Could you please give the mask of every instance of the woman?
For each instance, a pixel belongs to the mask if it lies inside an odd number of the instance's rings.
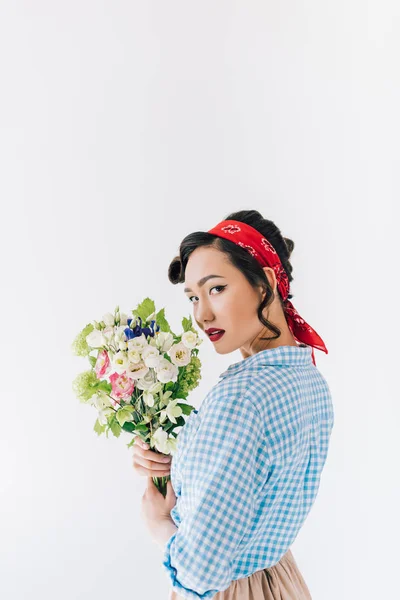
[[[180,255],[169,266],[169,279],[173,284],[185,282],[185,293],[193,306],[194,318],[199,328],[209,335],[217,354],[227,354],[239,349],[244,359],[230,366],[207,395],[198,411],[193,411],[180,431],[177,450],[171,465],[171,480],[177,500],[170,514],[178,529],[166,544],[163,564],[172,585],[170,600],[212,598],[216,600],[298,600],[311,598],[310,592],[298,568],[290,549],[316,498],[321,474],[326,458],[334,417],[329,387],[315,365],[314,347],[327,352],[326,346],[315,330],[302,319],[290,301],[289,284],[292,279],[292,266],[289,259],[295,243],[283,236],[277,226],[256,211],[241,211],[232,214],[209,231],[190,234],[180,244]],[[212,337],[210,329],[223,332]]]

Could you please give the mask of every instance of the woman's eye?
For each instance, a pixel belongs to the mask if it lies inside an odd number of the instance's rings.
[[[215,286],[211,288],[210,291],[211,293],[211,290],[216,289],[221,289],[221,290],[225,288],[227,286]],[[190,298],[189,296],[189,302],[193,303],[192,300],[195,296],[191,296]]]

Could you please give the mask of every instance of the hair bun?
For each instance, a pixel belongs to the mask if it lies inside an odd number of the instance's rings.
[[[288,239],[290,238],[283,237],[285,243],[288,250],[289,256],[289,258],[293,250],[295,245],[293,241],[294,240]]]

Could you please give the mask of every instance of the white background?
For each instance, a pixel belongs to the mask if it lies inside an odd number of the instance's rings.
[[[139,512],[146,481],[134,473],[125,439],[99,437],[93,432],[94,408],[81,405],[71,392],[71,380],[88,365],[84,359],[71,356],[70,343],[83,326],[119,305],[126,312],[148,295],[165,311],[174,331],[192,310],[181,286],[170,285],[166,271],[185,234],[209,229],[234,210],[255,209],[276,222],[283,234],[295,240],[293,304],[325,340],[329,355],[316,351],[317,364],[332,388],[336,419],[319,495],[291,550],[315,600],[369,600],[398,597],[399,426],[398,227],[394,217],[394,201],[399,198],[400,10],[397,0],[287,1],[73,1],[66,2],[2,0],[0,11],[0,147],[2,352],[0,593],[5,600],[101,600],[112,597],[168,600],[169,581],[161,566],[162,553],[150,538]],[[241,358],[239,351],[220,357],[207,339],[202,345],[203,379],[189,399],[196,407],[224,369]]]

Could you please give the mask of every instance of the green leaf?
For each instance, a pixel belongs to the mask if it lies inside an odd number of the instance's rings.
[[[132,310],[132,314],[142,319],[142,321],[146,321],[147,317],[152,314],[155,310],[155,304],[153,300],[148,297],[147,297],[139,304],[135,310]]]
[[[136,428],[134,423],[129,421],[128,421],[124,423],[122,427],[123,430],[128,432],[131,433],[135,431],[136,431],[137,428]]]
[[[149,424],[142,424],[138,423],[140,424],[136,424],[136,431],[141,432],[148,433],[149,428],[148,425]]]
[[[117,411],[116,415],[115,415],[117,420],[121,427],[123,426],[126,421],[130,421],[131,419],[131,412],[127,407],[123,407]]]
[[[155,318],[157,326],[160,326],[160,330],[164,332],[170,332],[172,335],[173,333],[170,327],[170,326],[165,317],[165,308],[163,308],[157,313],[156,314]]]
[[[100,435],[105,432],[106,426],[107,425],[104,425],[100,424],[99,420],[97,419],[94,426],[94,431],[99,435]]]
[[[131,441],[127,444],[127,448],[129,448],[134,444],[135,440],[135,436],[134,436]]]
[[[105,392],[109,393],[112,391],[112,387],[110,383],[105,380],[100,380],[96,387],[97,390],[101,390]]]
[[[91,366],[94,367],[97,361],[97,358],[93,356],[90,355],[88,356]]]
[[[182,327],[184,332],[188,331],[192,329],[192,320],[190,315],[188,319],[184,317],[183,316],[182,323]]]
[[[114,417],[110,424],[110,428],[114,436],[118,438],[120,435],[121,431],[121,427]]]
[[[177,403],[177,407],[178,405],[182,410],[183,414],[188,415],[196,408],[186,403]]]
[[[131,414],[135,411],[135,407],[132,404],[128,403],[129,404],[125,404],[123,407],[124,410],[129,411],[130,415]]]

